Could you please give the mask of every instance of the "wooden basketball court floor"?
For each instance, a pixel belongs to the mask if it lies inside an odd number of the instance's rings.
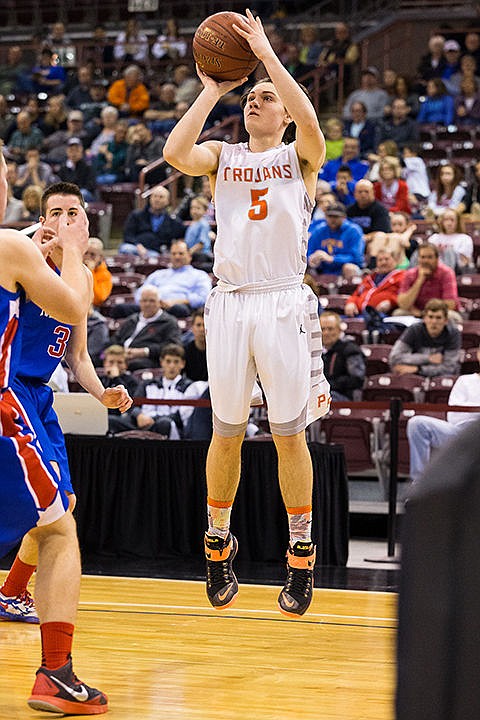
[[[195,581],[98,576],[83,576],[74,647],[74,668],[81,679],[109,694],[110,720],[392,720],[395,670],[396,593],[316,589],[310,612],[298,621],[285,618],[276,609],[277,586],[241,585],[237,604],[222,614],[211,609],[206,599],[202,582]],[[0,720],[48,719],[58,716],[30,710],[26,704],[40,656],[39,630],[37,625],[0,622]],[[0,581],[6,575],[0,570]]]

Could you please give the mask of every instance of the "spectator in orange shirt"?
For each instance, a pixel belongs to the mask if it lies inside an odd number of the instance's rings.
[[[123,78],[113,82],[108,91],[107,98],[109,103],[117,107],[122,117],[131,116],[141,116],[145,110],[149,107],[149,93],[142,81],[142,74],[140,68],[136,65],[130,65],[123,71]]]
[[[110,295],[112,288],[112,276],[107,267],[104,257],[104,248],[103,243],[98,237],[90,237],[87,250],[84,255],[84,262],[91,271],[93,278],[93,293],[94,291],[93,306],[100,306]]]

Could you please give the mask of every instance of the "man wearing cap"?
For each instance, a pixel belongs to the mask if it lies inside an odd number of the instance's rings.
[[[341,203],[333,203],[325,209],[325,220],[316,224],[308,242],[307,257],[309,266],[322,273],[351,275],[360,274],[360,269],[364,264],[364,242],[362,232],[358,226],[346,219],[346,207]]]
[[[444,47],[444,55],[446,59],[446,64],[442,71],[441,76],[442,80],[449,80],[451,76],[460,70],[460,59],[461,49],[459,44],[456,40],[450,39],[445,42]]]
[[[96,178],[93,168],[87,164],[83,158],[84,151],[81,138],[73,137],[68,140],[66,152],[67,156],[66,162],[60,167],[57,174],[61,181],[75,184],[79,186],[85,201],[90,202],[95,199],[96,185]]]
[[[86,136],[86,132],[84,127],[83,114],[80,110],[72,110],[68,113],[67,120],[67,130],[59,130],[53,133],[45,139],[44,146],[44,150],[46,153],[46,160],[50,163],[56,163],[60,164],[65,162],[66,158],[67,143],[72,138],[80,139],[83,144]]]
[[[389,97],[387,92],[378,86],[379,76],[378,68],[370,66],[362,71],[360,89],[353,91],[347,98],[343,111],[343,115],[344,119],[348,119],[351,115],[351,107],[354,102],[360,102],[365,105],[369,119],[375,121],[383,118],[384,108],[389,102]]]

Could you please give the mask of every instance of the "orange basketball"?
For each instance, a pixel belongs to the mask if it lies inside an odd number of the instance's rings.
[[[225,11],[214,14],[205,19],[198,27],[193,38],[192,47],[195,61],[202,71],[217,81],[239,80],[249,75],[257,66],[259,61],[252,51],[247,41],[237,33],[232,27],[234,23],[238,25],[242,16],[234,12]]]

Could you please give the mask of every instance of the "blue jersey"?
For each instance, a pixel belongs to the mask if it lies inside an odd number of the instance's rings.
[[[23,291],[12,292],[7,290],[0,286],[0,392],[3,392],[11,383],[14,376],[17,371],[20,358],[21,342],[21,329],[24,321],[20,317],[20,309],[22,304],[22,314],[23,312]]]
[[[22,312],[24,325],[20,360],[17,370],[18,377],[37,379],[47,384],[52,374],[64,356],[71,333],[72,326],[58,321],[49,315],[33,302],[25,302]]]

